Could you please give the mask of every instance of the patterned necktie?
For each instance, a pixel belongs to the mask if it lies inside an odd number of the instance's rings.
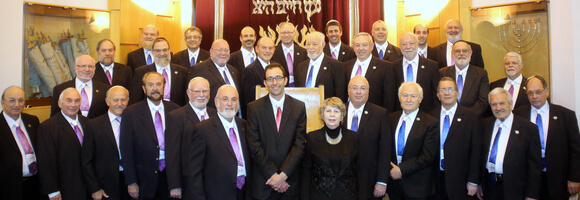
[[[444,119],[442,131],[441,142],[441,151],[442,153],[444,149],[444,145],[449,131],[450,123],[449,115],[446,115]],[[444,155],[442,155],[440,156],[441,160],[441,169],[444,169]]]
[[[75,125],[74,128],[74,130],[76,134],[81,146],[82,146],[83,142],[83,135],[81,131],[79,126],[77,125]]]
[[[363,66],[359,65],[357,70],[355,76],[361,76],[362,74],[362,67]]]
[[[166,99],[170,99],[170,94],[171,89],[170,89],[171,87],[167,71],[169,69],[163,69],[163,71],[162,75],[165,79],[164,93],[163,98]]]
[[[81,106],[80,110],[82,111],[86,111],[88,112],[90,108],[88,94],[87,96],[86,88],[86,84],[82,84],[81,95]]]
[[[463,83],[463,76],[460,74],[459,73],[457,80],[457,84],[459,92],[459,93],[458,97],[457,102],[460,102],[462,94],[464,84]]]
[[[191,57],[190,62],[190,66],[193,66],[195,63],[195,57]]]
[[[546,169],[545,149],[545,139],[543,125],[542,117],[540,112],[538,111],[537,113],[536,122],[535,122],[538,128],[541,145],[542,158],[541,163],[542,161],[542,170]]]
[[[146,54],[148,55],[147,58],[147,65],[149,65],[153,63],[152,58],[150,53]]]
[[[27,156],[31,154],[33,156],[34,156],[34,152],[28,140],[28,139],[18,124],[16,126],[15,124],[16,133],[19,141],[24,151],[24,152]],[[28,165],[29,171],[32,175],[36,174],[37,166],[36,162],[33,162]]]
[[[405,82],[414,82],[412,65],[410,64],[408,64],[407,68],[406,72],[407,71],[406,77],[407,81]]]
[[[199,111],[201,112],[199,113],[201,117],[200,116],[200,121],[204,121],[205,119],[205,113],[203,111]]]
[[[230,80],[229,81],[228,77],[226,73],[226,70],[224,70],[222,71],[225,83],[231,85]]]
[[[231,145],[233,149],[239,166],[244,167],[242,157],[239,146],[234,128],[230,128],[229,131],[229,140]],[[236,181],[236,185],[238,189],[241,189],[243,186],[245,182],[245,178],[243,175],[239,175]]]
[[[155,128],[156,134],[158,141],[159,149],[163,151],[165,150],[165,140],[164,136],[163,123],[160,112],[158,109],[155,115]],[[158,166],[159,171],[162,171],[165,167],[165,161],[164,159],[160,159],[159,162],[159,168]]]
[[[508,91],[509,91],[510,95],[513,97],[514,87],[512,83],[510,83],[510,87]]]
[[[357,132],[358,128],[358,124],[359,118],[356,111],[353,114],[351,125],[351,130],[355,132]]]
[[[290,87],[294,87],[293,70],[293,62],[292,57],[290,52],[288,52],[286,58],[288,69],[288,73],[290,77],[289,85]]]
[[[106,76],[110,84],[111,86],[112,84],[112,77],[110,71],[111,70],[106,70]]]
[[[404,117],[400,127],[399,129],[397,143],[397,155],[401,157],[404,151],[405,139],[405,133],[406,125],[405,118],[407,117]]]
[[[312,88],[315,86],[313,86],[314,84],[312,80],[313,78],[313,73],[314,65],[311,65],[310,68],[307,79],[306,86],[307,87]]]
[[[379,52],[379,58],[382,59],[384,58],[383,52],[382,48]]]
[[[276,121],[277,131],[279,132],[280,125],[281,121],[282,113],[281,107],[278,107],[276,115]]]
[[[337,57],[335,53],[336,52],[332,52],[332,57],[335,59],[337,59]]]

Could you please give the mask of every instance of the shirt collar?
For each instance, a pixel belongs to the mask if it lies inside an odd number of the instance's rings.
[[[221,116],[222,115],[218,113],[218,117],[222,123],[226,131],[227,132],[229,128],[234,128],[235,130],[235,117],[233,118],[231,122],[226,120],[225,118]]]
[[[81,88],[88,87],[86,86],[91,87],[92,87],[92,79],[86,82],[82,82],[78,77],[76,78],[75,79],[75,86],[79,86]]]
[[[389,44],[386,40],[385,43],[381,45],[379,45],[379,44],[375,42],[375,46],[377,47],[377,50],[382,49],[382,50],[386,50],[388,48],[388,44]]]
[[[404,114],[406,113],[403,111],[401,117],[401,119],[405,119],[405,117],[409,117],[406,119],[410,120],[414,120],[416,117],[418,113],[419,109],[417,107],[417,109],[408,114]]]
[[[225,67],[226,69],[227,67],[226,68],[227,64],[227,63],[223,66],[219,66],[217,63],[212,60],[212,61],[217,68],[218,70],[223,71]]]
[[[415,66],[416,65],[418,65],[419,57],[419,56],[417,53],[414,58],[411,60],[407,60],[403,55],[404,63],[411,64]]]
[[[167,69],[168,70],[167,73],[169,74],[170,67],[169,65],[165,66],[160,66],[156,63],[154,63],[156,68],[157,72]]]
[[[255,54],[254,50],[252,48],[252,51],[248,51],[248,50],[242,47],[240,49],[244,56],[245,55],[251,54],[252,56],[252,58]]]
[[[441,110],[441,116],[446,115],[454,115],[456,111],[458,103],[455,103],[454,106],[453,106],[448,110],[446,110],[442,105]]]
[[[521,73],[517,78],[513,80],[509,79],[509,78],[508,76],[507,81],[508,83],[517,84],[521,84],[523,79],[523,77]]]
[[[202,108],[204,109],[199,109],[193,106],[194,105],[190,102],[188,102],[189,104],[196,114],[200,114],[200,112],[203,112],[204,116],[207,112],[207,107]]]
[[[187,49],[189,57],[193,57],[192,56],[197,58],[198,54],[199,56],[200,49],[199,47],[196,51],[192,52],[189,48]]]
[[[334,46],[332,44],[328,43],[330,51],[333,52],[334,52],[340,49],[341,45],[341,42],[339,42],[338,45]]]
[[[363,60],[362,61],[357,58],[357,62],[362,65],[367,66],[370,62],[371,58],[372,60],[372,55],[370,55],[367,59]]]
[[[354,112],[358,113],[362,111],[364,108],[366,104],[367,103],[365,103],[358,108],[354,108],[356,107],[351,103],[353,102],[349,102],[349,103],[348,107],[349,105],[347,112],[350,113]]]
[[[109,110],[108,110],[107,114],[108,112],[108,116],[110,120],[110,122],[116,121],[114,120],[118,117],[121,118],[121,116],[118,116],[114,114]]]
[[[21,121],[21,115],[19,115],[18,119],[15,120],[6,114],[6,112],[2,112],[4,117],[6,120],[6,121],[10,128],[14,127],[15,124],[18,124],[20,127]]]
[[[513,122],[513,113],[510,112],[510,114],[503,122],[496,118],[496,123],[495,121],[496,126],[506,127],[510,127]]]
[[[533,106],[530,107],[532,107],[532,111],[537,113],[539,111],[542,113],[548,113],[549,111],[549,103],[546,102],[543,106],[538,109]]]
[[[310,59],[310,63],[308,64],[313,65],[313,64],[319,66],[321,63],[323,59],[324,55],[324,53],[322,53],[314,60]]]
[[[465,79],[466,74],[469,68],[469,64],[462,70],[460,70],[455,64],[454,68],[455,66],[456,75],[457,77],[460,73],[461,74],[465,77],[462,77]]]
[[[270,95],[268,95],[273,106],[276,107],[283,107],[283,104],[285,100],[285,95],[284,93],[282,97],[279,101],[275,99]]]
[[[76,116],[74,120],[65,114],[64,113],[61,109],[61,113],[67,121],[68,123],[74,126],[79,125],[78,118],[79,118],[78,114],[75,114]]]
[[[294,48],[294,44],[293,44],[289,47],[284,46],[286,45],[281,44],[282,47],[284,52],[293,52]]]
[[[113,67],[114,69],[114,62],[110,64],[112,65],[107,66],[100,62],[99,61],[100,65],[104,68],[103,69],[107,71],[108,70],[112,70]]]
[[[164,110],[164,106],[163,101],[162,99],[159,105],[155,105],[150,99],[146,99],[149,107],[151,111],[160,111]]]
[[[263,68],[264,69],[266,69],[264,68],[272,62],[267,63],[258,56],[259,57],[257,57],[261,64]]]

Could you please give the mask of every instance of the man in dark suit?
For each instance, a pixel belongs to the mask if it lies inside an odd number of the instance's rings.
[[[256,41],[256,34],[254,29],[250,26],[246,26],[241,30],[240,37],[240,41],[242,45],[239,51],[233,52],[230,56],[228,63],[238,70],[239,74],[238,75],[240,79],[243,77],[243,72],[246,67],[250,64],[254,62],[256,58],[256,54],[254,51],[254,44]]]
[[[176,156],[166,154],[166,147],[170,148],[173,146],[178,145],[181,141],[170,140],[166,134],[167,126],[170,112],[180,106],[169,101],[163,100],[163,96],[165,80],[163,76],[157,72],[148,72],[143,77],[143,88],[148,98],[130,106],[123,112],[122,116],[120,142],[121,152],[121,157],[123,161],[123,167],[125,174],[125,182],[127,185],[130,196],[135,199],[158,199],[163,200],[171,198],[181,198],[181,175],[178,170],[178,166],[168,164],[172,163],[177,163],[170,160]]]
[[[61,109],[56,115],[46,120],[39,126],[37,155],[38,161],[39,176],[42,190],[44,194],[48,195],[51,200],[68,199],[72,199],[85,200],[90,198],[83,178],[81,163],[81,147],[83,144],[83,138],[86,131],[86,118],[78,114],[81,104],[81,96],[77,90],[71,87],[63,90],[59,97],[58,104]]]
[[[429,34],[429,28],[424,24],[418,24],[413,28],[413,33],[417,36],[418,40],[418,53],[421,57],[430,59],[434,61],[436,61],[436,57],[437,58],[435,49],[427,45],[428,38]]]
[[[240,82],[240,78],[238,70],[227,63],[230,57],[229,50],[229,45],[227,41],[222,39],[218,39],[213,42],[210,51],[210,59],[203,62],[195,65],[194,67],[189,69],[188,76],[188,81],[195,77],[203,77],[209,81],[210,85],[210,99],[214,99],[217,93],[217,89],[222,85],[226,84],[230,84],[236,88],[241,87]],[[215,104],[211,103],[207,105],[215,109]]]
[[[34,200],[41,199],[41,195],[37,173],[37,159],[35,154],[37,138],[37,129],[39,125],[39,119],[35,116],[22,113],[25,103],[25,93],[20,87],[12,86],[3,91],[1,103],[3,112],[0,118],[0,164],[0,192],[2,198],[11,199]]]
[[[172,63],[188,68],[196,64],[206,60],[210,58],[209,52],[200,48],[200,45],[202,41],[202,33],[200,29],[194,26],[189,27],[184,33],[185,37],[185,41],[188,48],[184,50],[178,52],[173,55],[171,59],[171,63]]]
[[[191,149],[192,151],[186,153],[190,164],[187,170],[191,172],[191,185],[184,195],[185,199],[196,199],[219,200],[227,199],[232,200],[248,200],[252,199],[251,194],[251,157],[246,138],[247,131],[247,124],[245,120],[235,117],[237,112],[239,100],[237,92],[233,86],[229,85],[223,85],[218,90],[217,96],[214,101],[218,110],[218,116],[198,124],[193,132],[192,145],[196,147]]]
[[[58,102],[61,92],[67,88],[76,88],[81,95],[80,115],[81,113],[83,117],[94,118],[103,114],[108,110],[105,101],[106,92],[110,87],[110,85],[92,80],[95,70],[95,62],[93,58],[88,55],[82,55],[76,59],[74,69],[77,75],[75,79],[63,83],[54,87],[53,92],[51,108],[51,116],[57,115],[61,109]]]
[[[384,21],[378,20],[373,23],[372,30],[372,35],[375,41],[374,46],[372,53],[373,56],[390,62],[393,62],[403,57],[399,48],[391,44],[387,40],[388,34],[388,30],[387,25]]]
[[[495,116],[482,120],[483,146],[482,172],[482,192],[478,192],[478,197],[488,199],[506,200],[517,199],[539,199],[542,175],[541,174],[541,148],[537,126],[522,117],[516,116],[511,112],[512,99],[508,91],[502,88],[495,88],[489,94],[489,103]]]
[[[186,98],[184,94],[185,88],[188,80],[187,77],[188,69],[182,66],[170,63],[171,58],[169,54],[170,52],[170,47],[168,41],[164,38],[157,38],[153,44],[153,48],[154,64],[138,67],[140,68],[135,69],[133,78],[131,82],[130,93],[130,105],[141,101],[146,98],[142,89],[143,81],[142,79],[145,74],[149,72],[157,72],[163,75],[167,83],[164,84],[164,94],[163,99],[177,104],[183,106],[186,102]]]
[[[423,93],[424,101],[421,102],[420,109],[425,112],[428,112],[438,107],[440,103],[436,96],[438,82],[440,78],[438,67],[436,62],[418,55],[418,41],[417,36],[409,32],[407,32],[402,34],[399,40],[399,44],[404,58],[399,59],[393,63],[393,68],[395,80],[395,86],[400,85],[404,82],[414,82],[419,84],[423,89]],[[395,110],[401,110],[400,104],[397,100]]]
[[[308,60],[307,53],[305,49],[294,42],[294,37],[296,33],[296,29],[291,22],[281,22],[280,25],[279,36],[280,34],[280,44],[276,48],[272,60],[273,61],[282,65],[287,73],[288,71],[289,78],[288,87],[294,87],[294,70],[300,62]]]
[[[440,68],[454,65],[456,61],[452,55],[452,47],[455,42],[462,40],[462,34],[463,28],[460,21],[456,19],[451,19],[445,24],[445,28],[447,39],[447,41],[433,48],[437,51],[435,61],[438,62]],[[482,56],[482,50],[480,45],[472,42],[463,41],[470,45],[473,51],[473,55],[470,62],[469,61],[470,65],[479,67],[484,68],[484,62]]]
[[[87,188],[93,199],[99,199],[103,198],[123,200],[130,200],[125,181],[123,169],[120,160],[121,160],[119,148],[121,115],[128,104],[129,96],[129,91],[121,86],[114,86],[107,91],[106,103],[110,107],[107,113],[96,118],[88,121],[83,143],[81,150],[81,156],[84,178]]]
[[[501,87],[509,91],[512,96],[512,99],[515,99],[513,106],[514,110],[520,107],[525,106],[529,106],[530,104],[526,94],[526,86],[527,80],[522,74],[522,69],[524,65],[522,60],[521,55],[515,52],[508,52],[504,57],[504,69],[507,77],[498,80],[490,83],[490,89],[493,89],[497,87]]]
[[[300,180],[300,163],[304,154],[304,150],[306,141],[306,112],[304,103],[284,93],[284,86],[288,82],[283,66],[276,63],[267,66],[265,70],[265,84],[269,92],[269,94],[249,104],[247,117],[250,127],[247,137],[249,147],[253,162],[253,189],[252,193],[254,199],[298,199],[300,191],[299,178]]]
[[[305,44],[308,54],[309,60],[301,62],[296,68],[295,73],[296,87],[303,87],[312,88],[317,87],[320,85],[324,85],[324,98],[336,97],[340,98],[343,102],[346,102],[346,85],[344,68],[343,63],[323,54],[323,49],[325,45],[324,38],[324,34],[315,31],[307,35]]]
[[[470,108],[477,114],[481,116],[487,110],[488,104],[487,94],[490,92],[489,84],[489,80],[487,72],[485,69],[478,67],[474,67],[473,65],[469,64],[472,53],[471,47],[465,41],[458,41],[453,46],[453,56],[455,61],[455,65],[446,67],[439,70],[442,77],[451,77],[457,82],[459,95],[458,101],[459,105]]]
[[[559,105],[549,103],[547,100],[549,96],[549,89],[546,80],[540,76],[532,76],[527,82],[527,93],[531,106],[524,106],[515,110],[514,114],[529,120],[537,125],[542,149],[542,168],[541,194],[540,199],[567,199],[571,196],[577,194],[580,180],[580,135],[576,115],[573,111]]]
[[[142,35],[141,42],[142,48],[137,49],[127,54],[127,65],[133,70],[141,66],[153,64],[153,56],[152,47],[153,43],[159,36],[159,32],[156,26],[152,25],[148,25],[142,28]]]
[[[355,76],[362,75],[368,80],[370,86],[369,91],[369,97],[368,101],[372,103],[387,109],[390,112],[394,111],[396,94],[396,87],[394,81],[394,75],[393,68],[390,62],[382,60],[371,55],[374,44],[371,36],[367,33],[363,32],[354,36],[353,41],[355,51],[357,59],[348,61],[345,65],[346,78],[347,82]]]
[[[112,86],[116,85],[120,85],[128,89],[131,78],[133,74],[133,70],[129,67],[120,63],[114,62],[116,47],[112,41],[108,39],[102,39],[97,45],[98,62],[95,67],[95,73],[92,79]]]
[[[436,194],[434,199],[440,200],[455,199],[461,199],[468,200],[473,199],[480,184],[481,166],[480,167],[482,143],[480,120],[477,115],[467,108],[457,104],[458,91],[454,80],[448,77],[444,77],[439,82],[438,91],[437,95],[441,102],[442,106],[430,112],[430,114],[438,118],[440,123],[440,137],[438,159],[435,163]]]
[[[256,99],[256,85],[260,85],[265,88],[264,81],[264,70],[267,65],[269,65],[274,52],[275,46],[274,42],[269,37],[263,37],[258,40],[255,50],[257,54],[257,58],[258,62],[254,62],[246,67],[244,70],[242,79],[243,93],[242,98],[244,103],[241,105],[247,105]]]
[[[388,177],[388,173],[384,173],[390,169],[389,160],[384,158],[390,157],[391,153],[391,123],[387,116],[387,110],[368,101],[369,94],[369,82],[362,76],[355,76],[350,81],[348,91],[350,101],[347,105],[347,111],[343,121],[343,127],[359,133],[359,147],[364,147],[358,149],[358,187],[358,199],[373,199],[377,200],[385,195]]]
[[[437,156],[439,140],[438,120],[424,112],[420,111],[419,105],[423,98],[421,85],[413,82],[404,82],[399,89],[399,97],[401,104],[403,110],[392,113],[388,115],[392,123],[393,138],[393,151],[391,154],[391,162],[390,177],[387,192],[391,200],[414,199],[426,199],[434,193],[434,173],[432,165]]]
[[[337,20],[329,20],[326,25],[326,35],[329,41],[328,45],[325,45],[323,50],[324,54],[333,58],[334,59],[344,63],[348,61],[356,58],[356,56],[353,48],[345,44],[341,41],[342,33],[342,27]]]

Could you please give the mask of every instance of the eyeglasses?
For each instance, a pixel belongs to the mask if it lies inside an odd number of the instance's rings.
[[[294,33],[291,31],[283,31],[285,32],[280,32],[281,35],[285,35],[292,34]]]
[[[466,53],[470,51],[470,49],[455,49],[454,52],[457,53]]]
[[[164,53],[170,50],[167,48],[164,49],[154,49],[153,51],[157,53],[161,53],[162,52]]]
[[[534,94],[536,95],[540,95],[546,90],[542,89],[539,89],[541,90],[532,91],[528,91],[525,93],[529,96],[533,96]]]
[[[455,91],[457,91],[453,88],[442,88],[438,91],[442,93],[448,92],[451,93]]]
[[[6,99],[8,100],[4,100],[11,104],[13,104],[17,102],[20,104],[22,104],[26,101],[23,99]]]
[[[222,103],[233,102],[237,102],[238,100],[238,98],[234,97],[230,98],[226,97],[222,97],[221,99],[220,97],[220,101],[224,102]]]
[[[203,94],[201,93],[206,94],[210,91],[206,90],[191,90],[191,89],[189,90],[195,94]]]
[[[221,48],[223,49],[210,49],[219,53],[229,53],[229,51],[231,50],[227,49]]]
[[[267,80],[265,81],[270,83],[274,81],[272,80],[277,80],[275,81],[279,82],[283,81],[285,77],[281,76],[278,76],[274,77],[269,77],[266,79]]]

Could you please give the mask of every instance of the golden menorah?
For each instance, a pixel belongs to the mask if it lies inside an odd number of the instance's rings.
[[[504,24],[499,26],[499,31],[498,31],[500,43],[502,43],[503,47],[509,51],[516,52],[522,54],[527,52],[534,48],[538,41],[540,35],[541,27],[540,18],[530,20],[522,20],[522,24],[518,24],[515,20],[508,20],[508,22]]]

